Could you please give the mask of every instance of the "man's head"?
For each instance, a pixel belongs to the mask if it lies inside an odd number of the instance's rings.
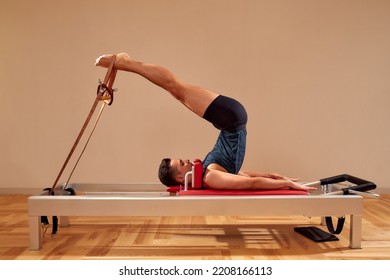
[[[161,161],[158,173],[159,178],[162,183],[167,186],[173,186],[180,185],[184,184],[184,179],[186,173],[192,170],[192,163],[188,160],[174,159],[166,158]]]

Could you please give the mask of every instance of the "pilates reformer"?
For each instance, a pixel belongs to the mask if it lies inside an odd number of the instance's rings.
[[[301,215],[309,217],[322,216],[322,225],[326,219],[328,228],[331,233],[340,234],[345,215],[350,215],[350,248],[361,248],[361,235],[363,204],[363,195],[377,196],[369,191],[377,188],[374,183],[346,174],[326,178],[306,185],[317,186],[321,194],[315,194],[297,190],[212,190],[202,188],[202,179],[203,167],[201,161],[195,160],[192,165],[192,170],[186,174],[184,186],[174,186],[163,189],[160,185],[156,185],[146,192],[144,188],[139,191],[129,191],[128,185],[111,185],[111,189],[101,185],[91,191],[91,187],[87,184],[71,184],[70,179],[95,129],[104,107],[112,104],[114,91],[112,88],[116,73],[114,66],[115,57],[114,55],[104,80],[99,84],[96,98],[85,122],[52,187],[44,189],[41,194],[30,196],[28,200],[28,208],[30,235],[30,250],[39,250],[42,246],[43,233],[47,230],[49,223],[47,216],[53,216],[52,235],[56,234],[58,229],[59,217],[61,226],[69,226],[69,217],[74,216],[214,216],[242,215],[251,216],[278,215]],[[91,133],[66,182],[60,185],[58,183],[72,155],[92,117],[99,102],[103,103]],[[331,216],[340,217],[335,231],[333,228]],[[347,185],[333,187],[341,182]]]
[[[326,178],[309,184],[320,185],[319,194],[311,194],[305,191],[289,190],[243,190],[239,191],[198,189],[191,187],[196,185],[197,176],[195,171],[192,186],[175,186],[164,189],[161,185],[149,186],[149,190],[142,185],[138,185],[139,189],[130,191],[131,185],[100,185],[78,184],[62,185],[55,188],[57,195],[37,195],[29,197],[30,250],[39,250],[42,246],[42,230],[44,230],[40,221],[42,215],[60,216],[61,226],[69,226],[69,217],[74,216],[216,216],[241,215],[245,216],[290,215],[302,215],[308,217],[322,217],[321,223],[328,226],[329,234],[314,227],[302,227],[293,229],[314,240],[330,241],[339,240],[333,235],[341,232],[345,216],[350,215],[350,248],[361,248],[361,234],[363,207],[363,197],[357,194],[361,192],[365,194],[370,190],[375,189],[376,185],[365,180],[348,175],[342,175]],[[332,216],[340,217],[336,229],[333,229]],[[70,195],[66,188],[75,190],[76,195]],[[342,183],[341,188],[337,184]]]
[[[223,194],[218,193],[204,195],[192,194],[183,195],[184,191],[180,191],[181,194],[171,195],[168,191],[129,192],[127,186],[117,186],[115,191],[108,191],[88,192],[88,185],[82,184],[74,184],[69,187],[85,192],[81,195],[35,195],[28,198],[28,209],[30,233],[30,250],[39,250],[42,246],[42,227],[40,219],[41,215],[59,216],[61,226],[69,226],[69,217],[74,216],[180,216],[278,216],[302,215],[308,217],[339,217],[350,216],[350,227],[349,242],[351,248],[361,248],[361,236],[363,205],[363,197],[359,195],[325,195],[297,194],[293,191],[276,192],[266,191],[262,194],[257,193]],[[104,190],[105,186],[101,186],[97,189]],[[192,190],[192,192],[202,192],[202,190]]]

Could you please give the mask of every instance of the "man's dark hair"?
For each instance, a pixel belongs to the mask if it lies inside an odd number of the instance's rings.
[[[174,179],[175,175],[176,175],[174,170],[170,167],[171,159],[169,158],[164,158],[161,162],[161,163],[159,167],[158,176],[162,184],[163,184],[166,186],[174,186],[181,185]]]

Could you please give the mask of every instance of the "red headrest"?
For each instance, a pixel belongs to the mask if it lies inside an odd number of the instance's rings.
[[[198,159],[195,159],[193,165],[192,184],[192,188],[197,189],[198,189],[202,188],[203,182],[203,166],[202,162]]]

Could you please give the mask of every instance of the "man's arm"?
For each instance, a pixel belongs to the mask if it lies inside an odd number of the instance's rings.
[[[286,177],[278,174],[276,173],[262,173],[254,171],[241,171],[237,174],[240,175],[250,177],[261,177],[275,179],[282,179],[294,181],[295,182],[300,180]]]
[[[287,189],[310,190],[314,190],[317,188],[309,187],[305,186],[298,183],[282,176],[278,175],[279,178],[273,178],[258,176],[250,176],[244,173],[238,174],[231,174],[227,172],[220,166],[215,164],[211,164],[207,169],[204,176],[203,181],[205,187],[212,189]]]

